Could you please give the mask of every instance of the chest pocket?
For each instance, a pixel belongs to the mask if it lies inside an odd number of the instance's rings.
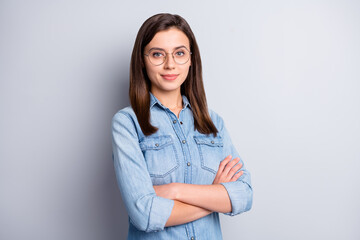
[[[223,141],[221,137],[219,135],[215,137],[212,135],[208,136],[194,136],[194,139],[197,145],[199,152],[201,160],[201,167],[204,169],[216,174],[217,171],[220,163],[223,159],[224,158],[223,149]]]
[[[145,160],[147,165],[148,171],[151,177],[155,177],[162,178],[166,176],[175,170],[179,165],[175,147],[171,136],[159,136],[157,137],[150,137],[143,139],[140,143],[140,147],[144,155]]]

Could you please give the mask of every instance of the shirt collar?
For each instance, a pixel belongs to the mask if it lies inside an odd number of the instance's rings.
[[[156,104],[162,108],[165,109],[168,108],[161,104],[161,102],[150,92],[149,92],[150,94],[150,109]],[[191,107],[191,106],[186,96],[184,95],[182,95],[183,105],[184,105],[183,108],[184,110],[187,106]]]

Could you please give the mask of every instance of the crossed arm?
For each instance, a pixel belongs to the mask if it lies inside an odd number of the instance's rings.
[[[219,183],[223,183],[236,181],[243,173],[243,171],[237,171],[241,169],[242,164],[237,164],[241,160],[238,158],[233,159],[230,155],[221,162],[213,183],[210,185],[182,184],[184,183],[172,183],[163,185],[153,186],[157,196],[169,199],[174,200],[174,206],[170,216],[165,225],[167,227],[182,224],[196,220],[205,216],[213,212],[222,212],[224,213],[231,212],[231,203],[227,191],[224,186]]]
[[[141,231],[150,232],[162,230],[164,226],[171,226],[178,225],[193,221],[203,217],[213,212],[223,212],[230,215],[235,215],[241,212],[247,211],[251,208],[252,200],[252,190],[250,180],[250,175],[246,169],[241,169],[241,164],[235,164],[241,159],[229,157],[222,161],[214,180],[211,185],[200,185],[173,183],[157,186],[153,186],[139,142],[137,131],[133,126],[132,117],[126,111],[117,113],[113,118],[112,123],[112,130],[113,158],[117,181],[132,224]],[[219,127],[219,131],[223,133],[224,146],[228,146],[222,151],[238,155],[231,142],[227,132],[224,128]],[[139,174],[132,174],[135,172]]]

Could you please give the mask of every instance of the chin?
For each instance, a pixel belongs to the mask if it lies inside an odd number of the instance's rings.
[[[161,84],[161,86],[159,86],[162,90],[167,91],[172,91],[176,90],[180,88],[181,84],[177,83],[164,83],[166,84]]]
[[[179,87],[175,87],[169,88],[171,87],[165,88],[162,89],[162,90],[167,92],[171,92],[176,91],[180,89],[180,85]]]

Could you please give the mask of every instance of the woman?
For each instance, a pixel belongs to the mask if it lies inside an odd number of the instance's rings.
[[[123,109],[116,113],[112,121],[113,149],[114,164],[118,183],[129,217],[129,228],[128,239],[222,239],[218,212],[232,216],[249,210],[252,204],[252,191],[249,172],[245,168],[236,151],[224,126],[222,118],[214,112],[208,110],[202,79],[202,72],[200,54],[195,38],[187,22],[178,15],[164,14],[157,14],[145,21],[138,33],[132,54],[130,72],[130,87],[129,91],[131,106]]]

